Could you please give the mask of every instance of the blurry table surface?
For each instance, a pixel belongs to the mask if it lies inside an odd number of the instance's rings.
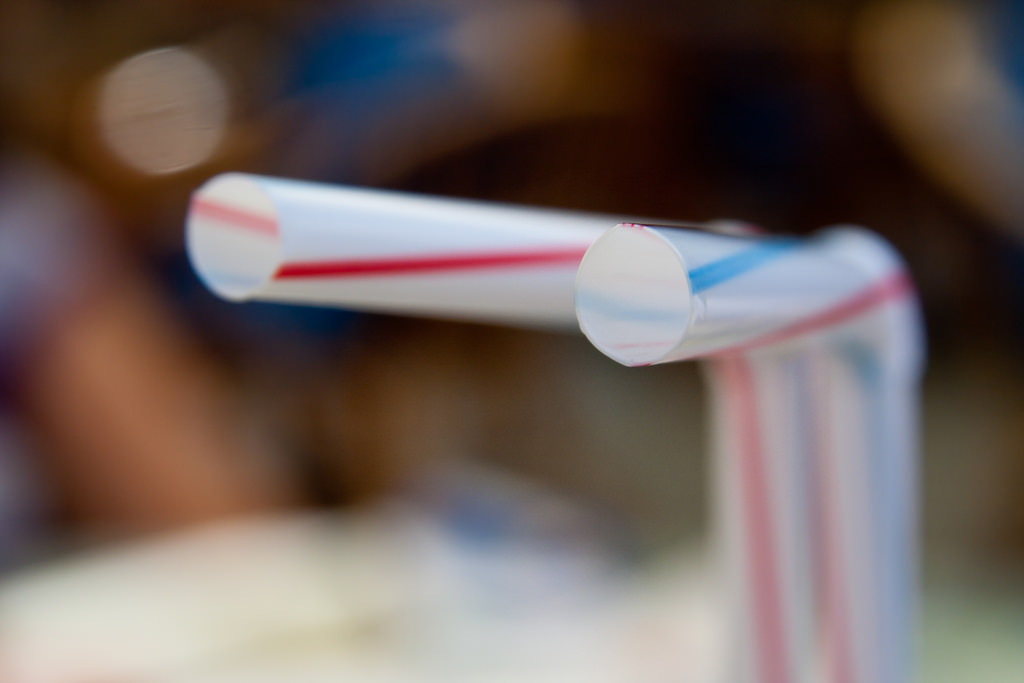
[[[354,680],[370,682],[438,681],[662,681],[717,681],[723,630],[706,553],[677,551],[641,567],[625,568],[585,545],[556,555],[514,539],[483,545],[457,538],[435,521],[402,507],[384,507],[357,515],[302,516],[234,522],[125,547],[113,548],[31,569],[0,583],[0,674],[11,683],[67,683],[96,680],[165,683],[201,683]],[[1024,666],[1024,604],[1019,587],[944,581],[928,587],[922,627],[922,662],[919,680],[934,683],[982,680],[991,683],[1018,681]]]

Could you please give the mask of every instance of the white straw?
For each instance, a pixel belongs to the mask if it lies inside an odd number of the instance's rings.
[[[588,251],[579,270],[576,293],[577,313],[582,331],[603,353],[625,365],[644,365],[693,358],[754,345],[772,345],[834,327],[834,318],[844,316],[843,307],[853,306],[854,312],[905,294],[910,283],[886,246],[867,232],[851,229],[830,231],[812,240],[743,237],[690,230],[622,224],[605,233]],[[888,270],[877,275],[859,262],[877,260]]]
[[[591,241],[616,222],[615,218],[425,197],[383,191],[338,187],[240,174],[226,174],[210,180],[194,194],[188,218],[187,247],[196,272],[213,291],[231,300],[269,300],[449,318],[499,321],[523,325],[575,326],[572,286],[580,259]]]
[[[712,392],[717,510],[735,647],[733,679],[746,683],[786,683],[821,680],[837,683],[904,683],[910,679],[916,542],[914,433],[918,378],[924,354],[917,309],[903,266],[886,243],[862,229],[833,229],[809,240],[783,240],[626,224],[607,232],[588,249],[577,278],[577,312],[582,330],[599,349],[622,364],[640,365],[699,357],[712,357],[707,375]],[[811,630],[820,632],[821,652],[816,656]]]

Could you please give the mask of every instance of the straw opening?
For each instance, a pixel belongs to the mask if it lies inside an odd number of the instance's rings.
[[[276,211],[270,198],[255,179],[239,174],[224,174],[213,178],[196,191],[191,201],[187,223],[187,248],[193,268],[208,287],[223,297],[234,300],[249,299],[268,283],[280,265],[280,239]]]
[[[689,326],[691,287],[686,267],[678,251],[660,235],[641,226],[623,223],[608,231],[594,242],[585,254],[577,275],[575,297],[576,313],[581,330],[598,349],[619,363],[631,366],[647,365],[659,361],[682,342]]]

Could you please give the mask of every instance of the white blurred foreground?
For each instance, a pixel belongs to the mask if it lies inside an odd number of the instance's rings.
[[[392,503],[354,515],[306,515],[229,523],[55,563],[0,582],[0,682],[9,683],[308,683],[344,681],[363,683],[447,682],[626,683],[720,683],[725,642],[717,581],[706,557],[677,551],[642,570],[626,571],[587,529],[587,515],[574,506],[521,483],[490,475],[473,480],[471,505]],[[1024,662],[1012,624],[1014,607],[993,596],[944,591],[926,607],[922,680],[937,683],[983,680],[990,683],[1017,681]]]
[[[706,572],[690,561],[673,560],[662,570],[628,578],[600,546],[579,537],[576,509],[507,481],[500,507],[458,521],[395,503],[355,516],[301,516],[226,524],[57,564],[8,581],[0,590],[0,680],[12,683],[294,681],[559,681],[714,681],[711,665],[721,663],[719,625]],[[553,535],[531,532],[539,524],[522,516],[537,516]]]

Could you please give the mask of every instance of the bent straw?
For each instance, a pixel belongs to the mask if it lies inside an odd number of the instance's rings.
[[[581,265],[576,286],[576,309],[582,331],[598,349],[622,364],[635,366],[679,360],[782,343],[831,328],[886,301],[904,296],[910,289],[909,280],[888,249],[866,232],[852,229],[829,231],[811,240],[747,237],[620,223],[591,245]],[[867,249],[867,261],[882,259],[888,270],[877,275],[867,272],[853,255]]]
[[[904,682],[910,680],[916,544],[916,386],[924,355],[917,308],[904,267],[886,243],[861,229],[832,229],[810,240],[794,242],[625,224],[611,230],[594,243],[581,264],[577,282],[577,310],[582,330],[599,349],[622,364],[639,365],[706,357],[713,409],[717,518],[727,577],[734,648],[732,679],[751,683],[782,683],[823,680],[838,683]],[[820,656],[813,655],[815,623],[821,639]]]
[[[264,299],[527,325],[567,325],[575,313],[581,329],[599,349],[622,364],[643,365],[704,357],[712,396],[716,499],[735,654],[730,663],[734,680],[746,683],[905,683],[910,679],[916,545],[916,387],[924,355],[917,306],[901,261],[882,240],[860,229],[832,229],[808,240],[729,235],[707,231],[624,224],[600,234],[613,221],[601,216],[534,210],[229,174],[212,179],[194,195],[188,223],[188,247],[195,269],[212,290],[231,300]],[[574,309],[571,283],[578,265]]]

